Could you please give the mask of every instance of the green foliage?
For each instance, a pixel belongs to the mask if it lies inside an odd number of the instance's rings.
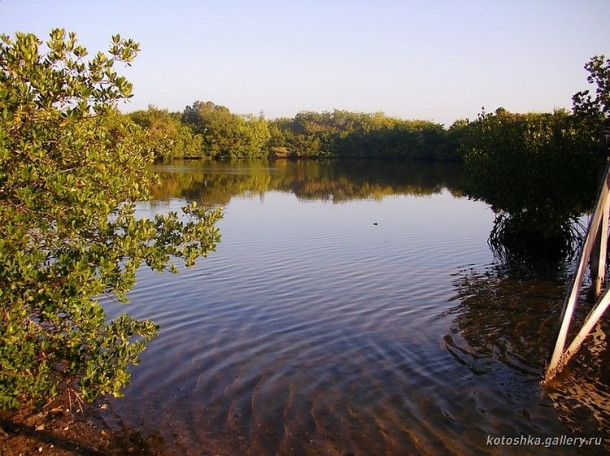
[[[184,109],[179,121],[177,115],[151,107],[146,111],[138,111],[129,115],[132,120],[149,132],[152,142],[160,145],[154,150],[157,160],[164,161],[175,158],[251,159],[256,158],[376,158],[459,161],[455,129],[446,131],[442,125],[426,121],[408,121],[386,116],[382,113],[367,114],[336,110],[332,112],[300,112],[293,118],[283,118],[267,121],[263,116],[237,115],[230,112],[228,108],[210,102],[197,101]],[[172,151],[166,156],[162,156],[156,149]]]
[[[205,102],[197,101],[191,106],[186,107],[181,120],[191,127],[194,132],[202,136],[204,153],[207,157],[223,159],[238,158],[261,158],[266,156],[266,144],[269,139],[268,123],[261,117],[247,116],[241,116],[233,114],[226,107],[217,105],[209,101]]]
[[[461,144],[461,148],[467,171],[466,191],[470,196],[488,202],[497,212],[497,229],[491,234],[493,239],[510,244],[523,244],[525,248],[540,247],[544,250],[547,239],[551,250],[557,243],[557,239],[564,239],[566,246],[570,241],[570,221],[578,217],[592,205],[596,193],[599,165],[603,161],[596,143],[592,141],[589,132],[581,128],[581,124],[577,118],[564,111],[549,113],[514,114],[499,108],[494,114],[484,113],[474,122],[465,127]]]
[[[190,128],[181,122],[181,115],[169,113],[167,110],[162,110],[150,105],[147,110],[137,111],[129,114],[129,118],[148,132],[148,140],[153,148],[153,154],[156,161],[170,161],[177,158],[205,158],[202,143],[202,137],[198,134],[194,134]]]
[[[143,262],[154,270],[175,269],[170,257],[182,257],[187,266],[214,249],[220,235],[214,225],[220,216],[219,211],[207,211],[194,205],[185,208],[183,217],[173,213],[150,220],[134,217],[134,202],[149,197],[152,179],[145,170],[153,158],[153,146],[142,129],[114,110],[117,101],[131,97],[131,84],[113,68],[116,62],[130,63],[138,52],[137,43],[114,36],[108,54],[99,53],[86,62],[87,51],[77,43],[75,35],[56,28],[41,53],[41,43],[34,35],[18,33],[14,39],[2,34],[0,41],[0,409],[14,408],[27,403],[39,404],[62,394],[89,400],[101,394],[120,395],[120,390],[129,380],[128,365],[137,363],[139,354],[158,329],[152,321],[137,321],[126,314],[109,323],[98,299],[103,294],[125,302],[138,268]]]
[[[490,238],[492,245],[504,249],[524,248],[528,250],[541,249],[545,254],[552,250],[567,251],[575,239],[574,220],[592,207],[597,190],[600,173],[608,158],[608,143],[602,148],[600,139],[610,128],[610,61],[603,56],[595,56],[584,67],[590,73],[586,81],[597,86],[593,95],[588,89],[573,95],[573,114],[558,110],[551,114],[512,114],[500,108],[495,114],[481,114],[478,120],[460,128],[460,149],[464,159],[469,177],[466,189],[470,195],[489,202],[497,211],[496,224]]]
[[[331,112],[302,112],[296,115],[294,119],[279,119],[272,122],[271,133],[272,154],[282,157],[311,158],[375,158],[437,160],[457,160],[456,148],[452,152],[446,145],[446,132],[441,125],[425,121],[410,121],[389,117],[382,113],[368,114],[335,110]]]

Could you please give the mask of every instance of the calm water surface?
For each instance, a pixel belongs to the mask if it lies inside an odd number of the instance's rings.
[[[459,196],[460,169],[452,166],[349,162],[205,163],[200,162],[156,167],[163,180],[152,202],[137,207],[142,216],[177,209],[192,199],[209,206],[223,205],[225,215],[219,226],[223,238],[216,251],[194,268],[172,276],[141,270],[128,307],[107,303],[111,317],[123,311],[159,322],[162,330],[143,355],[124,398],[112,402],[107,415],[145,435],[160,435],[174,454],[270,455],[545,454],[605,454],[610,448],[610,365],[606,339],[607,317],[569,371],[554,388],[544,389],[539,385],[569,281],[570,265],[514,265],[494,256],[486,243],[494,216],[488,205]],[[488,438],[557,437],[605,437],[604,444],[578,450],[571,447],[491,446]]]

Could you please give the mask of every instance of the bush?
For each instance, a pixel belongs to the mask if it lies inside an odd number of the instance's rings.
[[[78,44],[75,35],[56,28],[44,48],[35,35],[18,33],[14,39],[2,34],[0,41],[0,408],[9,409],[32,403],[39,405],[62,394],[87,401],[101,394],[117,394],[129,380],[128,366],[137,363],[139,354],[158,330],[156,324],[123,315],[108,323],[98,297],[103,294],[124,301],[135,280],[135,272],[142,262],[156,270],[177,270],[170,257],[183,257],[187,265],[214,249],[220,235],[214,225],[220,216],[220,211],[206,211],[193,205],[184,209],[186,220],[173,213],[150,220],[134,217],[134,202],[148,197],[152,178],[145,170],[153,155],[143,130],[115,111],[116,102],[131,96],[131,84],[112,68],[116,62],[130,63],[138,52],[137,43],[114,36],[108,54],[99,53],[86,62],[87,50]]]
[[[488,202],[498,214],[493,239],[506,241],[515,246],[539,247],[543,253],[570,243],[574,233],[567,227],[584,212],[590,209],[594,201],[598,184],[600,166],[605,162],[597,142],[588,129],[583,128],[578,118],[564,111],[557,111],[553,113],[515,114],[500,109],[494,114],[481,114],[478,120],[468,125],[462,140],[461,149],[467,172],[466,192],[472,197]]]

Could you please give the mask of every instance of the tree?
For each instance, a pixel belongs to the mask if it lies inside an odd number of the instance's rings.
[[[573,239],[572,222],[592,205],[597,185],[597,172],[598,154],[590,146],[590,135],[582,127],[577,118],[562,110],[549,113],[513,114],[501,108],[494,113],[482,113],[476,121],[469,124],[464,133],[460,146],[467,170],[466,192],[472,197],[484,200],[496,210],[496,225],[491,237],[492,245],[530,253],[537,250],[545,255],[570,251]]]
[[[242,116],[231,113],[227,107],[215,104],[210,101],[205,102],[197,101],[192,105],[186,107],[181,120],[192,128],[194,132],[201,135],[203,139],[203,149],[206,155],[212,158],[227,159],[262,158],[267,155],[267,147],[270,137],[270,133],[268,124],[262,115],[258,117],[250,115]]]
[[[150,105],[147,110],[136,111],[129,114],[129,118],[148,132],[149,137],[149,141],[153,146],[153,153],[156,161],[169,161],[175,158],[204,158],[204,153],[202,147],[202,137],[198,134],[194,134],[189,127],[181,122],[181,115],[168,112],[168,110],[162,110]]]
[[[269,143],[271,136],[268,123],[261,112],[260,116],[246,115],[241,116],[240,125],[241,151],[240,158],[265,158],[268,154]]]
[[[128,366],[137,363],[139,354],[158,329],[154,322],[137,320],[125,314],[109,322],[98,298],[103,294],[123,302],[135,281],[135,271],[143,263],[155,270],[177,270],[175,256],[189,266],[215,248],[220,236],[215,224],[221,215],[218,210],[207,211],[194,205],[183,208],[184,216],[173,213],[151,219],[136,218],[134,202],[148,198],[153,179],[145,169],[154,156],[144,131],[115,110],[118,101],[131,97],[132,85],[112,67],[118,62],[131,63],[140,48],[137,43],[114,35],[108,53],[99,53],[86,62],[87,50],[78,44],[75,34],[54,29],[45,48],[35,35],[17,33],[14,39],[2,34],[0,41],[0,408],[7,409],[33,403],[37,405],[61,395],[88,401],[102,394],[120,395],[121,388],[129,382]]]
[[[610,59],[606,59],[603,55],[592,57],[589,62],[585,64],[585,69],[590,73],[586,80],[591,84],[597,84],[594,98],[591,94],[589,90],[580,91],[572,97],[574,114],[582,121],[601,131],[610,129]]]

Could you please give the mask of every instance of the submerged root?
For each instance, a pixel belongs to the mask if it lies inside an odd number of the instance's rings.
[[[571,218],[559,220],[539,220],[536,214],[530,214],[526,212],[514,215],[506,212],[498,212],[488,242],[494,253],[501,258],[506,259],[520,259],[518,258],[569,260],[575,255],[577,247],[582,239],[582,230],[576,219]]]

